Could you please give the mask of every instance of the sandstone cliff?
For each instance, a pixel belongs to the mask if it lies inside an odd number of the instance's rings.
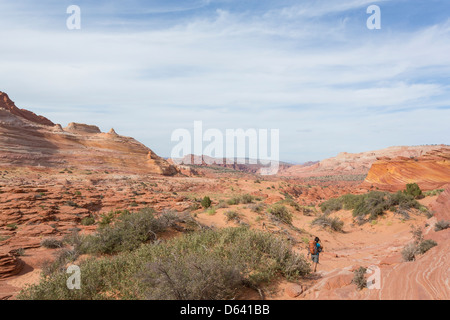
[[[165,160],[158,156],[146,146],[132,138],[118,135],[113,129],[107,133],[102,133],[98,127],[91,125],[70,123],[65,129],[45,118],[23,109],[18,109],[5,93],[0,92],[0,166],[34,166],[67,168],[71,166],[95,170],[109,170],[152,173],[168,175],[176,174],[177,170]]]

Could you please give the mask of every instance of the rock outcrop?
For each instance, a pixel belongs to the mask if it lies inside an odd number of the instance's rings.
[[[18,109],[5,93],[0,93],[0,166],[12,166],[16,167],[25,166],[58,167],[64,168],[75,167],[96,170],[106,170],[126,172],[140,172],[172,175],[177,173],[177,169],[144,145],[132,138],[118,135],[113,129],[108,133],[102,133],[97,126],[71,122],[65,129],[43,117],[22,109]]]
[[[23,262],[11,253],[3,252],[0,251],[0,279],[4,279],[15,275],[21,271],[23,267]]]
[[[18,116],[31,122],[47,126],[54,126],[55,124],[48,119],[42,116],[39,116],[32,112],[24,109],[20,109],[16,107],[14,103],[9,97],[6,93],[0,91],[0,108],[8,111],[12,114]]]
[[[320,161],[311,165],[296,165],[284,170],[280,170],[279,175],[290,177],[311,177],[318,176],[351,175],[364,175],[368,174],[371,167],[378,159],[384,157],[393,158],[401,156],[408,159],[422,156],[428,152],[447,147],[443,145],[438,146],[409,146],[391,147],[384,149],[359,153],[351,153],[343,152],[334,157]]]
[[[365,180],[365,184],[375,187],[381,190],[395,191],[404,189],[406,184],[411,183],[416,183],[424,190],[430,190],[439,188],[450,182],[450,147],[437,147],[420,156],[416,157],[399,157],[391,158],[387,157],[379,158],[371,167]]]

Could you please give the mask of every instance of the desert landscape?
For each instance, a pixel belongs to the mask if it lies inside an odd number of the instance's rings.
[[[190,154],[182,162],[160,157],[147,146],[112,129],[105,133],[94,124],[71,123],[65,127],[17,106],[6,93],[0,92],[0,300],[57,299],[144,299],[345,300],[446,300],[450,298],[449,272],[450,260],[450,145],[394,146],[386,149],[356,153],[342,152],[332,158],[296,165],[283,162],[277,175],[259,175],[259,166],[240,164],[189,164]],[[324,249],[315,273],[308,255],[309,241],[318,236]],[[67,267],[77,265],[81,271],[81,288],[67,288]]]

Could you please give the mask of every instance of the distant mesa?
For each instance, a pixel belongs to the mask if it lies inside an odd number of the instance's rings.
[[[93,125],[89,125],[71,122],[68,126],[64,128],[64,131],[68,132],[86,134],[96,134],[101,133],[101,131],[97,126]]]

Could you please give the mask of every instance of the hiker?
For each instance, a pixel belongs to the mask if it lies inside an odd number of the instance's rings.
[[[320,243],[320,239],[317,237],[315,237],[315,239],[310,241],[309,244],[309,249],[308,256],[311,255],[311,258],[314,264],[314,272],[316,272],[318,261],[319,263],[319,253],[323,251],[323,247]]]

